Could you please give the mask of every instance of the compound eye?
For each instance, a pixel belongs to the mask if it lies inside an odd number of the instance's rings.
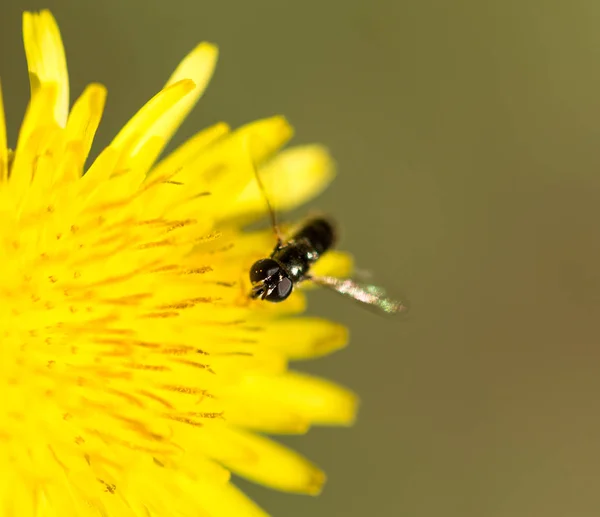
[[[293,287],[293,283],[289,278],[285,276],[281,276],[277,281],[274,289],[270,293],[266,295],[265,300],[272,302],[279,302],[283,301],[289,297],[292,291]]]
[[[268,258],[266,259],[261,259],[254,263],[250,270],[250,279],[251,283],[256,284],[264,281],[270,278],[276,278],[280,274],[281,268],[279,264],[273,259]]]

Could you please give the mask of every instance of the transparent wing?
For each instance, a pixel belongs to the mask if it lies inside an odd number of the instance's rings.
[[[316,284],[332,290],[340,294],[359,302],[378,309],[388,314],[404,314],[408,312],[409,307],[407,302],[393,299],[387,296],[383,288],[375,285],[360,283],[352,279],[343,279],[326,276],[322,276],[316,277],[312,276],[307,278]]]

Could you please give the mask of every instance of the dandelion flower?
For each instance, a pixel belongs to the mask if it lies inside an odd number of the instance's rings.
[[[107,94],[102,85],[92,83],[70,107],[67,68],[59,30],[50,12],[24,14],[23,30],[32,94],[13,151],[8,150],[4,114],[0,101],[0,333],[2,356],[0,426],[0,514],[4,516],[257,516],[266,514],[232,484],[231,473],[280,490],[316,494],[325,477],[313,464],[261,434],[304,433],[311,425],[348,425],[354,418],[356,400],[350,392],[327,381],[288,370],[288,362],[324,355],[344,346],[348,336],[345,327],[319,318],[300,316],[306,302],[301,292],[279,305],[248,301],[248,267],[274,245],[271,232],[245,233],[240,227],[265,211],[252,171],[256,163],[280,209],[294,208],[321,190],[332,177],[331,159],[319,145],[281,149],[293,133],[285,118],[275,117],[254,122],[233,131],[224,123],[202,130],[161,161],[159,157],[171,136],[202,94],[215,68],[217,49],[202,42],[180,64],[162,90],[133,116],[110,144],[86,167]],[[333,253],[320,264],[322,272],[343,272],[350,266],[347,255]]]

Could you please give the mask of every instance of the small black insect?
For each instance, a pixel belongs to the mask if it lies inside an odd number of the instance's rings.
[[[270,257],[257,261],[252,267],[250,273],[250,279],[253,286],[252,297],[274,302],[284,301],[291,293],[295,284],[307,279],[311,279],[309,274],[310,268],[323,254],[333,246],[335,239],[335,232],[332,223],[324,218],[315,218],[307,222],[286,243],[280,238]]]
[[[271,302],[281,302],[289,297],[295,286],[305,281],[311,281],[321,286],[326,287],[355,300],[378,308],[387,313],[398,313],[405,312],[409,309],[406,304],[386,297],[384,290],[377,286],[359,283],[351,279],[341,279],[334,277],[315,276],[310,273],[311,266],[336,244],[336,229],[330,219],[323,217],[310,218],[295,232],[289,240],[285,240],[280,233],[275,213],[270,203],[260,176],[255,168],[256,180],[267,205],[273,229],[276,235],[277,243],[271,255],[254,263],[250,270],[250,280],[252,285],[251,298],[265,300]]]

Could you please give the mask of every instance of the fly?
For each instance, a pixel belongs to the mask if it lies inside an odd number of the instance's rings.
[[[405,303],[388,298],[381,287],[360,283],[352,279],[343,279],[327,276],[315,276],[311,274],[311,267],[336,244],[336,228],[332,221],[325,217],[316,217],[308,220],[286,241],[280,233],[275,212],[270,203],[260,176],[255,168],[256,180],[262,195],[265,199],[277,241],[274,249],[268,258],[264,258],[255,262],[250,269],[250,279],[252,286],[250,297],[271,302],[282,302],[290,296],[294,288],[303,282],[310,281],[357,301],[379,309],[390,314],[407,312],[408,308]]]

